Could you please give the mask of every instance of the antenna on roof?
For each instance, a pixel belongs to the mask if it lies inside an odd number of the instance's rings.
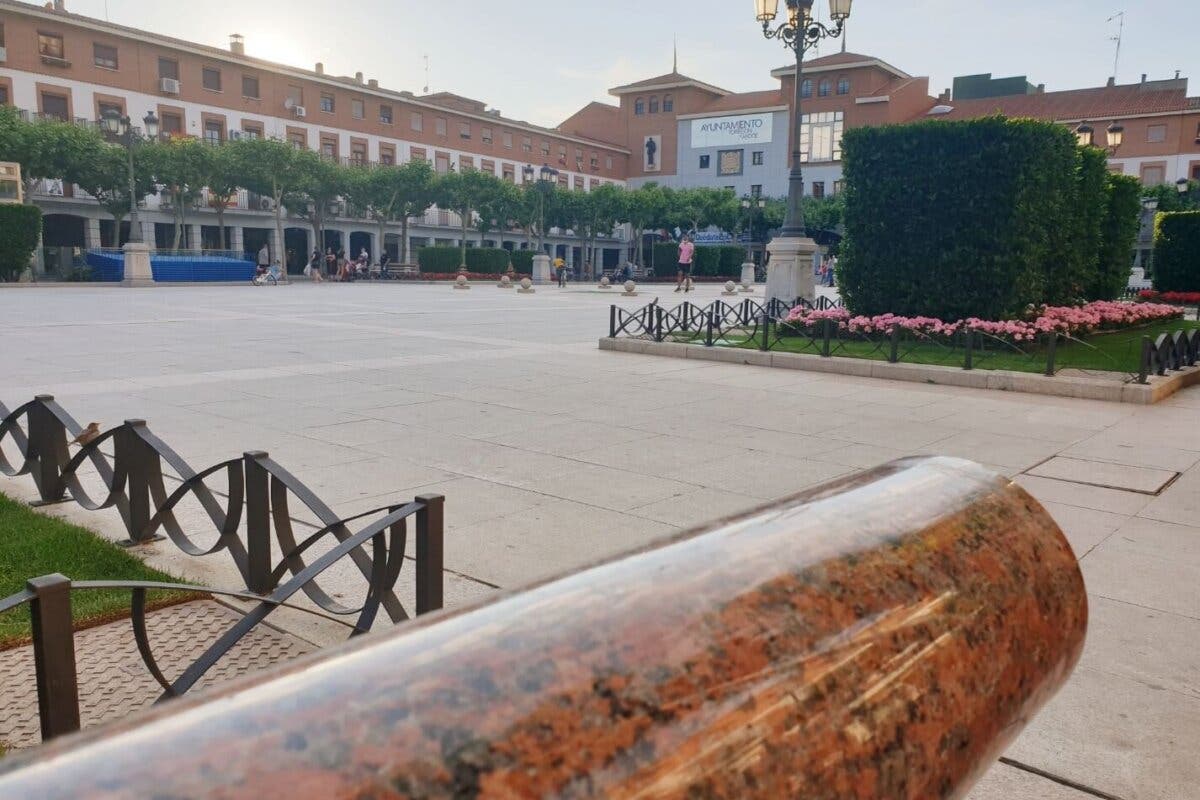
[[[1116,52],[1114,60],[1113,77],[1114,85],[1117,80],[1120,54],[1123,37],[1123,32],[1125,12],[1121,10],[1107,20],[1109,23],[1115,20],[1119,22],[1118,34],[1115,36],[1110,36],[1108,40],[1116,42]]]
[[[424,94],[429,94],[430,90],[429,71],[429,57],[427,53],[423,57],[424,61],[425,79],[425,85],[423,91]]]
[[[672,73],[678,73],[678,55],[677,34],[674,38],[673,53],[673,64]]]

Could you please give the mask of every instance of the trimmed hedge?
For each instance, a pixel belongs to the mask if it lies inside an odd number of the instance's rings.
[[[35,205],[0,205],[0,281],[15,281],[29,266],[31,258],[37,247],[42,227],[42,213]]]
[[[461,264],[462,250],[458,247],[442,246],[420,248],[417,253],[418,265],[421,272],[441,274],[457,272]],[[471,273],[498,275],[507,272],[509,261],[509,251],[497,248],[467,248],[466,253],[466,265]]]
[[[1087,291],[1096,281],[1102,238],[1102,230],[1107,208],[1107,153],[1095,147],[1076,148],[1076,177],[1074,199],[1063,209],[1069,212],[1052,231],[1058,249],[1048,263],[1044,295],[1040,300],[1051,305],[1074,305],[1084,301]]]
[[[1153,287],[1160,292],[1189,292],[1200,291],[1200,211],[1161,213],[1157,215],[1155,222],[1153,268]]]
[[[966,121],[934,121],[847,130],[842,141],[846,183],[845,236],[837,281],[847,304],[856,314],[876,315],[890,312],[906,316],[1003,319],[1046,299],[1048,284],[1070,286],[1078,279],[1072,263],[1065,279],[1054,274],[1070,242],[1077,242],[1085,225],[1072,205],[1079,202],[1081,163],[1075,138],[1066,127],[1049,122],[992,117]]]
[[[693,274],[697,276],[718,277],[740,276],[741,266],[745,259],[745,249],[739,246],[729,245],[709,246],[696,246]],[[656,275],[673,277],[678,271],[678,262],[679,244],[675,242],[656,242],[653,246],[653,255]]]
[[[515,250],[510,253],[511,261],[515,271],[519,273],[532,274],[532,264],[535,251],[526,249],[527,250]]]
[[[1106,182],[1106,211],[1101,230],[1101,241],[1094,280],[1087,290],[1086,297],[1095,300],[1112,300],[1120,298],[1129,284],[1131,256],[1140,228],[1142,211],[1141,202],[1142,187],[1139,181],[1131,176],[1109,173]]]

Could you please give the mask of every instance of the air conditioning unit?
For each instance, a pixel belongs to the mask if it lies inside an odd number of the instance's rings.
[[[179,80],[170,78],[160,78],[160,90],[164,93],[176,95],[180,93],[180,84]]]
[[[265,197],[261,197],[259,200],[259,208],[264,211],[275,211],[275,204],[273,198]]]
[[[237,130],[230,130],[228,134],[229,140],[233,141],[241,139],[243,135],[241,131]]]
[[[306,117],[307,113],[305,107],[301,106],[295,106],[293,110],[296,118],[302,119]]]

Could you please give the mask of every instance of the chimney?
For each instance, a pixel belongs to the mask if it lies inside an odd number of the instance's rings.
[[[230,35],[230,49],[232,53],[239,55],[245,55],[244,37],[239,34],[235,33]]]
[[[363,84],[364,76],[361,71],[355,73],[355,82],[359,84]]]
[[[1175,78],[1177,81],[1180,77],[1181,71],[1176,69],[1175,74]]]
[[[1141,74],[1141,83],[1144,84],[1147,82],[1147,77],[1148,77],[1146,73]]]
[[[324,75],[324,66],[322,62],[317,62],[315,66],[315,70],[316,74],[320,75]]]
[[[952,93],[951,89],[947,88],[938,96],[937,100],[939,104],[947,104],[951,101],[951,97]]]
[[[66,13],[65,0],[54,0],[53,5],[53,10],[60,13]]]
[[[377,79],[370,79],[368,82],[368,86],[372,88],[379,88],[379,83]]]
[[[1107,88],[1111,88],[1115,87],[1115,77],[1109,77],[1106,84]]]
[[[1037,85],[1036,93],[1039,94],[1044,94],[1045,92],[1045,85],[1044,83]]]

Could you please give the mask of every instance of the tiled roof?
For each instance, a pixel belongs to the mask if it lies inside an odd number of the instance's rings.
[[[879,58],[875,56],[848,52],[841,52],[804,61],[804,70],[829,70],[843,65],[858,64],[875,64],[898,77],[907,78],[911,76]],[[782,66],[772,71],[773,76],[778,77],[795,73],[795,64],[791,63]]]
[[[1137,84],[1102,87],[1035,94],[953,101],[946,103],[954,109],[938,118],[949,119],[965,119],[997,114],[1013,117],[1029,117],[1051,120],[1071,120],[1100,119],[1179,111],[1188,109],[1188,99],[1184,89],[1160,90],[1148,90]]]
[[[772,90],[733,94],[718,98],[705,106],[701,111],[705,113],[713,113],[774,106],[786,103],[781,90]]]
[[[663,75],[617,87],[610,90],[610,94],[618,94],[645,88],[683,84],[689,84],[709,90],[717,94],[724,95],[729,93],[728,91],[677,72],[672,72]]]

